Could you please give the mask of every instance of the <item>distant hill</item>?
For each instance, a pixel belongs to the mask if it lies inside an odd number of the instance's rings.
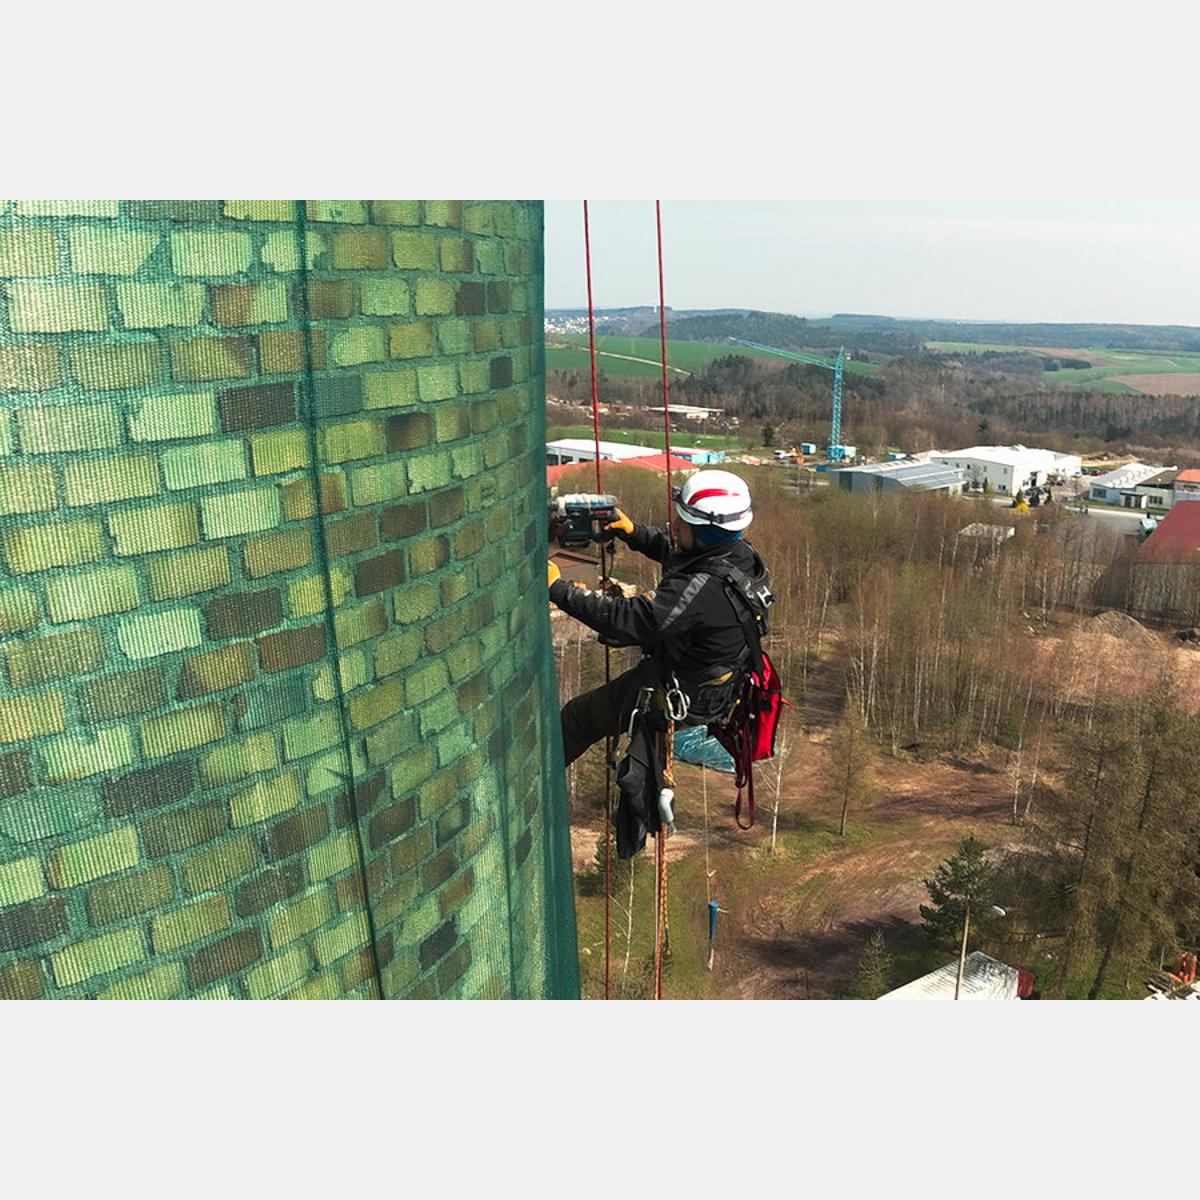
[[[921,352],[924,346],[919,336],[897,329],[897,323],[885,318],[851,316],[843,319],[813,320],[786,314],[750,310],[730,313],[706,313],[694,316],[668,316],[668,333],[671,338],[682,340],[717,341],[739,338],[789,350],[828,349],[845,344],[846,349],[895,355]],[[652,332],[645,328],[642,335],[647,336]]]

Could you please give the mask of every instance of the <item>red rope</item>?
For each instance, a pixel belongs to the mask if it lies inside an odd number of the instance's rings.
[[[607,1001],[611,997],[611,940],[612,884],[611,854],[612,834],[611,803],[613,740],[610,736],[605,743],[605,787],[604,794],[605,828],[604,862],[605,866],[605,930],[604,997]],[[590,354],[592,406],[597,494],[602,494],[597,367],[590,245],[590,235],[588,201],[584,200],[583,204]],[[605,646],[605,683],[611,682],[611,649]],[[602,588],[607,579],[605,549],[602,543],[600,548],[601,580]]]
[[[668,527],[670,539],[674,544],[674,511],[671,460],[669,394],[664,289],[662,226],[661,217],[661,202],[656,200],[656,212],[660,316],[660,330],[665,439],[666,476],[667,482]]]

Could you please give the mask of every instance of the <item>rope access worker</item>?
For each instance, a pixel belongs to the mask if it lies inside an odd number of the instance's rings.
[[[565,760],[568,765],[594,743],[627,730],[638,703],[646,703],[651,688],[659,708],[672,689],[686,697],[686,717],[677,723],[704,724],[725,717],[737,698],[751,655],[745,624],[749,617],[738,612],[728,588],[734,588],[764,614],[771,601],[768,573],[757,552],[742,538],[753,517],[748,487],[740,477],[722,470],[701,470],[672,492],[679,523],[676,547],[664,529],[634,524],[620,509],[601,537],[617,537],[664,567],[663,577],[653,593],[620,599],[565,582],[553,561],[549,565],[550,601],[597,632],[606,645],[641,647],[645,656],[636,666],[604,684],[567,702],[561,713]]]

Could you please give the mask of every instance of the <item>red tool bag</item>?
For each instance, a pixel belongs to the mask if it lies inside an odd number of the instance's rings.
[[[749,667],[739,695],[726,721],[708,726],[708,731],[730,754],[734,760],[736,788],[735,819],[740,829],[747,830],[754,826],[755,814],[752,763],[774,756],[777,728],[782,706],[788,702],[782,697],[780,676],[761,645],[761,638],[767,631],[767,611],[773,599],[769,590],[769,577],[760,562],[761,573],[754,578],[726,565],[713,571],[721,577],[746,639],[749,655]],[[743,790],[747,804],[748,823],[742,823]]]

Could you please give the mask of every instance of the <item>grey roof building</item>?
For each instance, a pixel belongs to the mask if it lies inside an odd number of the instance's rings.
[[[883,491],[893,491],[901,488],[940,492],[950,495],[960,495],[964,485],[964,475],[961,470],[933,461],[901,462],[871,464],[840,469],[836,473],[838,486],[855,494],[871,494]]]

